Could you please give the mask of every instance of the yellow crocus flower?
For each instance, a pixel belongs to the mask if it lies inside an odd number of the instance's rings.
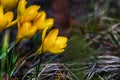
[[[38,29],[38,31],[40,31],[46,28],[47,27],[50,29],[54,24],[54,20],[55,19],[51,18],[46,19],[46,13],[44,11],[40,11],[42,12],[39,12],[33,23],[33,25],[35,25]]]
[[[4,7],[0,6],[0,32],[4,30],[6,27],[7,29],[7,27],[11,22],[13,18],[13,12],[9,11],[4,14],[3,8]]]
[[[20,0],[20,1],[18,5],[18,10],[17,8],[18,12],[18,16],[20,23],[22,23],[34,20],[38,13],[38,9],[39,11],[40,6],[34,5],[32,5],[27,8],[26,9],[26,4],[27,4],[26,0]]]
[[[5,10],[9,10],[15,8],[18,2],[18,0],[0,0],[0,5],[2,5]]]
[[[58,32],[60,31],[58,29],[54,29],[49,32],[49,34],[45,37],[46,34],[46,31],[47,29],[44,29],[43,33],[42,33],[42,44],[39,49],[37,50],[36,54],[41,54],[43,50],[43,52],[50,52],[54,54],[57,54],[60,53],[64,51],[64,48],[67,46],[67,41],[68,41],[67,37],[64,37],[64,36],[58,36]],[[45,38],[44,37],[45,37]]]
[[[34,26],[32,26],[31,22],[26,22],[24,23],[23,23],[21,27],[18,27],[18,33],[16,38],[18,43],[18,41],[21,41],[27,40],[34,36],[37,30],[38,29]]]

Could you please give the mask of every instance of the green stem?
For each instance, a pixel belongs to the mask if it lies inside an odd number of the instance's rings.
[[[18,43],[14,43],[13,49],[12,50],[12,54],[11,52],[10,57],[9,70],[9,74],[11,74],[14,64],[13,66],[13,59],[15,48],[17,44]],[[11,75],[10,77],[12,77]]]
[[[3,40],[2,45],[0,52],[1,61],[0,66],[1,70],[0,68],[0,75],[1,79],[3,76],[3,72],[4,74],[7,70],[6,69],[6,65],[5,67],[6,63],[7,58],[6,60],[8,54],[7,49],[8,49],[9,37],[9,30],[6,30]]]
[[[36,80],[37,80],[39,72],[40,67],[42,60],[42,58],[43,54],[40,54],[39,59],[39,61],[36,67]]]
[[[42,45],[42,49],[41,53],[39,57],[39,61],[37,66],[36,67],[36,78],[35,76],[36,80],[37,80],[39,72],[40,66],[42,61],[43,51],[43,43]]]

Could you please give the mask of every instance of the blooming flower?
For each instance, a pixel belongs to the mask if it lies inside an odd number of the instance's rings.
[[[62,36],[58,36],[58,31],[59,33],[58,29],[53,29],[53,30],[49,32],[49,33],[45,38],[46,32],[47,29],[45,29],[42,34],[42,44],[38,50],[37,50],[36,54],[40,54],[43,52],[41,51],[46,52],[50,52],[54,54],[57,54],[63,52],[65,47],[67,46],[67,39],[68,41],[67,37]]]
[[[15,7],[16,7],[16,6],[18,2],[18,0],[0,0],[0,4],[2,5],[5,10],[9,10]]]
[[[41,6],[33,5],[27,8],[26,7],[27,2],[24,0],[20,0],[19,4],[18,5],[18,10],[17,8],[18,12],[19,21],[22,23],[34,20],[38,13],[38,11],[40,7]]]
[[[42,12],[39,12],[33,23],[33,25],[37,27],[38,29],[38,31],[45,29],[47,27],[49,29],[53,26],[54,22],[54,20],[55,19],[51,18],[46,19],[46,13],[44,11],[40,11]]]
[[[3,8],[4,7],[0,6],[0,32],[4,30],[6,27],[7,29],[7,27],[11,22],[13,18],[13,12],[9,11],[4,14]]]
[[[16,38],[18,43],[19,40],[20,41],[27,40],[31,38],[31,37],[35,35],[37,28],[34,26],[32,26],[31,22],[27,22],[23,23],[21,27],[19,25],[18,28],[18,33]]]

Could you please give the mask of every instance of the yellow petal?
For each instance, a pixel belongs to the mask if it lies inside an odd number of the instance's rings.
[[[7,26],[8,25],[9,25],[13,18],[13,13],[14,12],[11,11],[7,12],[4,16],[4,17],[8,22]]]
[[[3,7],[1,5],[0,8],[0,17],[2,17],[4,13],[3,11]]]
[[[56,40],[59,30],[58,29],[54,29],[50,31],[46,38],[46,39],[50,40],[48,39],[52,40],[54,39],[55,40]]]
[[[1,5],[0,8],[1,13],[0,16],[1,14],[0,19],[0,33],[3,29],[7,28],[7,25],[9,25],[13,18],[13,12],[10,11],[6,13],[3,15],[3,11]]]
[[[13,8],[17,5],[18,1],[19,0],[1,0],[1,4],[5,10],[9,10]]]
[[[56,44],[55,44],[49,47],[48,48],[49,51],[55,50],[59,50],[63,49],[67,46],[66,42],[65,44],[60,44],[62,45]]]
[[[1,4],[4,9],[8,4],[9,2],[9,0],[1,0],[0,3],[1,1],[0,5]]]
[[[33,25],[38,27],[38,30],[41,30],[45,28],[42,28],[42,24],[43,24],[46,18],[46,13],[44,11],[40,11],[42,12],[39,12],[33,23]]]
[[[26,30],[18,32],[17,38],[17,42],[20,41],[28,40],[29,39],[34,36],[37,30],[38,29],[34,26],[30,27],[32,28],[29,28],[29,30],[24,31]],[[21,28],[21,30],[22,30],[22,29]]]
[[[24,15],[36,15],[36,14],[38,11],[40,7],[41,6],[33,5],[29,7],[28,7],[23,14]]]
[[[34,36],[36,32],[37,28],[33,26],[32,27],[31,29],[30,29],[24,34],[27,39],[28,39]]]
[[[57,38],[58,33],[58,29],[55,29],[51,30],[47,36],[44,41],[44,48],[48,48],[54,45]]]
[[[46,17],[46,12],[44,11],[40,11],[42,12],[39,12],[34,21],[37,21],[39,19],[45,21]]]
[[[25,36],[23,35],[27,33],[27,30],[28,32],[31,26],[31,22],[27,22],[23,24],[22,25],[19,30],[18,33],[19,34]]]
[[[48,47],[48,51],[54,54],[63,52],[65,47],[67,46],[66,40],[63,40],[62,38],[58,40],[57,39],[56,43]],[[61,42],[62,40],[63,42]],[[65,41],[66,42],[64,42],[64,41]]]
[[[59,36],[58,38],[57,36],[56,45],[60,46],[59,47],[59,49],[60,49],[64,48],[68,45],[66,44],[68,40],[67,37]]]
[[[32,24],[31,22],[26,22],[22,24],[21,30],[26,30],[30,29],[30,28]]]
[[[23,39],[22,40],[22,41],[27,40],[31,38],[35,35],[37,29],[35,28],[36,29],[32,29],[27,32],[25,32],[27,33],[23,35],[25,35]]]
[[[29,22],[24,23],[19,29],[18,27],[18,33],[16,39],[17,37],[17,42],[21,40],[25,37],[25,35],[27,32],[27,30],[28,32],[31,26],[31,23]]]
[[[0,26],[1,28],[5,28],[6,25],[7,27],[8,21],[6,19],[2,18],[0,20]]]
[[[64,49],[58,50],[53,49],[53,50],[48,51],[54,54],[58,54],[64,52]]]
[[[23,13],[20,19],[20,21],[21,23],[34,20],[38,13],[38,11],[40,7],[41,6],[33,5],[29,7],[23,12]]]
[[[26,0],[20,0],[18,6],[17,10],[18,16],[23,14],[25,10],[26,4],[27,4]]]
[[[58,37],[58,38],[53,45],[49,46],[48,49],[50,51],[57,51],[61,50],[67,46],[67,38],[65,37]]]
[[[50,19],[46,19],[44,23],[41,25],[41,29],[43,29],[47,27],[48,27],[48,29],[52,28],[52,27],[54,23],[54,19],[52,18],[48,18]]]

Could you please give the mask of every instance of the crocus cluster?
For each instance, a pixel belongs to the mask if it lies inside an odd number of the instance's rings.
[[[18,29],[17,42],[20,41],[26,40],[29,39],[34,36],[37,31],[41,31],[47,27],[50,28],[53,26],[54,20],[53,18],[46,19],[46,13],[44,11],[40,11],[39,13],[40,6],[36,5],[32,5],[28,7],[26,7],[27,3],[27,1],[25,0],[20,0],[19,4],[18,5],[17,11],[18,13],[18,18],[17,16],[18,20]]]
[[[41,54],[43,52],[49,52],[54,53],[54,54],[63,52],[65,47],[67,46],[67,37],[62,36],[58,36],[59,29],[58,31],[58,29],[54,29],[49,32],[48,34],[46,33],[48,29],[51,29],[54,24],[54,19],[52,18],[47,18],[46,13],[45,11],[38,11],[40,10],[40,6],[36,5],[32,5],[28,6],[27,5],[28,2],[25,0],[0,0],[0,31],[2,31],[6,28],[9,27],[9,26],[12,22],[12,20],[14,16],[12,11],[9,11],[12,9],[17,6],[17,17],[16,21],[18,28],[18,32],[16,38],[16,42],[19,42],[30,39],[31,38],[38,32],[42,32],[42,43],[40,47],[35,53],[37,54]]]

